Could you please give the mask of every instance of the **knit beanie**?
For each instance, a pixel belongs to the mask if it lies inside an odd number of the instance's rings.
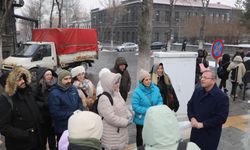
[[[90,111],[82,111],[76,110],[73,115],[69,118],[68,123],[69,138],[72,139],[83,139],[90,138],[101,139],[103,130],[103,126],[101,117],[95,113],[94,113]]]
[[[149,76],[150,78],[150,76],[149,72],[146,71],[142,69],[139,71],[139,81],[142,81],[145,77]]]
[[[78,66],[71,69],[72,78],[76,77],[77,75],[81,73],[85,73],[85,68],[82,66]]]
[[[65,70],[61,70],[61,71],[58,75],[58,82],[61,82],[63,78],[69,75],[71,76],[71,73],[69,71]]]

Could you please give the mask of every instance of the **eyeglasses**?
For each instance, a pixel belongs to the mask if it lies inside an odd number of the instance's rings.
[[[213,79],[215,78],[203,77],[205,76],[200,76],[200,80],[203,79],[207,80],[209,79]]]

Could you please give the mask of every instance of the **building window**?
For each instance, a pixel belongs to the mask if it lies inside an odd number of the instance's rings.
[[[166,31],[164,34],[164,40],[162,40],[166,43],[168,39],[168,33]]]
[[[156,21],[160,21],[160,11],[158,9],[155,13],[155,17]]]
[[[132,38],[131,36],[132,42],[135,42],[135,34],[136,33],[132,32]]]
[[[159,41],[159,32],[155,32],[155,36],[154,41]]]
[[[125,40],[125,32],[122,32],[122,42],[126,41]]]
[[[119,40],[120,33],[121,32],[117,31],[117,40],[119,43],[120,38]]]
[[[180,13],[179,12],[175,12],[175,19],[178,20],[179,20],[180,16]]]
[[[165,11],[165,22],[170,22],[170,11]]]
[[[130,32],[127,32],[127,40],[125,41],[129,42],[130,40]]]
[[[131,15],[131,21],[135,21],[136,20],[135,16],[136,18],[135,12],[136,11],[132,10]]]
[[[111,38],[111,32],[109,30],[108,35],[108,37]]]

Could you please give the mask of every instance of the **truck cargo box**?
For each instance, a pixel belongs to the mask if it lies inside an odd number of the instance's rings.
[[[88,29],[68,28],[50,28],[46,29],[34,29],[32,32],[32,41],[41,42],[54,42],[56,47],[57,55],[73,54],[82,51],[95,51],[97,54],[98,48],[97,37],[97,33],[95,29]]]

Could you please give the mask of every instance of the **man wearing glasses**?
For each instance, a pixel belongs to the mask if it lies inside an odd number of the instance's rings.
[[[200,87],[196,88],[190,100],[187,105],[188,105],[188,117],[191,122],[192,128],[190,140],[195,143],[203,150],[217,150],[218,144],[220,139],[222,128],[222,124],[226,122],[228,116],[229,108],[229,101],[228,96],[219,89],[216,84],[216,77],[215,73],[209,70],[205,70],[200,78],[200,83],[201,83]]]

